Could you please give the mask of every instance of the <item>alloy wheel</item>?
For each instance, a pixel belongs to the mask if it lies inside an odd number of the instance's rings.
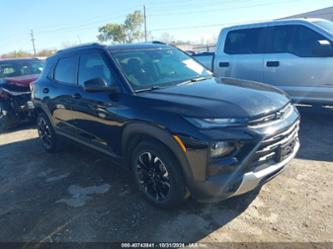
[[[49,125],[45,119],[44,118],[40,118],[38,122],[38,133],[41,140],[44,146],[49,149],[52,145],[52,136],[51,129]]]
[[[170,191],[170,186],[171,188],[169,173],[167,169],[161,159],[157,156],[150,152],[141,153],[137,159],[136,165],[137,175],[139,182],[143,188],[146,195],[150,198],[158,202],[163,202],[168,198]]]

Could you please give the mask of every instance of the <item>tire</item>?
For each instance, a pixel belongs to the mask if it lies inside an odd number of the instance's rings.
[[[13,109],[11,108],[10,104],[5,101],[0,101],[0,131],[5,131],[16,127],[18,123],[18,121],[15,114]]]
[[[131,161],[131,169],[137,187],[149,202],[161,208],[172,208],[178,206],[184,202],[188,196],[184,178],[182,172],[181,168],[174,156],[169,150],[169,149],[160,143],[153,140],[147,140],[149,141],[142,142],[137,145],[132,154]]]
[[[58,137],[55,132],[53,127],[46,114],[42,113],[39,113],[37,119],[37,128],[40,140],[45,150],[50,153],[53,153],[58,151]]]

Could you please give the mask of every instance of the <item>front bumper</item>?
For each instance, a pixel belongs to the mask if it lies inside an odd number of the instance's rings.
[[[299,124],[299,120],[296,116],[295,119],[282,129],[277,132],[275,132],[271,135],[262,137],[258,143],[247,154],[243,160],[235,164],[228,167],[230,171],[222,171],[219,173],[211,175],[207,175],[206,179],[199,181],[191,181],[189,184],[189,188],[194,198],[204,202],[218,201],[243,194],[253,190],[271,179],[283,171],[286,165],[294,158],[300,147],[298,136]],[[216,166],[223,169],[225,164]],[[280,153],[287,151],[287,154]]]
[[[283,171],[288,163],[294,158],[298,151],[300,147],[300,143],[297,141],[291,154],[287,158],[280,162],[269,166],[261,170],[257,171],[252,171],[241,174],[234,172],[226,177],[227,176],[222,175],[218,175],[211,177],[206,181],[200,182],[192,182],[189,187],[194,198],[202,202],[214,202],[223,200],[232,197],[244,194],[253,190],[272,179]]]
[[[256,172],[251,171],[244,174],[240,185],[236,191],[231,195],[228,197],[231,197],[243,194],[248,192],[254,189],[260,185],[268,181],[273,178],[277,175],[282,172],[282,171],[289,162],[290,160],[294,158],[300,147],[300,143],[297,141],[294,147],[294,149],[292,153],[285,159],[283,161]]]

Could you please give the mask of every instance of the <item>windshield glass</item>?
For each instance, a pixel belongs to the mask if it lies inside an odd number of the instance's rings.
[[[137,90],[147,89],[153,87],[163,87],[175,85],[186,81],[201,77],[211,77],[212,73],[210,72],[190,57],[177,49],[171,48],[165,49],[146,49],[127,51],[121,51],[112,53],[116,61],[134,89]]]
[[[320,21],[316,21],[313,23],[319,26],[328,32],[332,34],[333,34],[333,22],[327,20],[324,20]]]
[[[40,74],[42,71],[44,66],[42,62],[38,60],[9,60],[7,61],[0,61],[0,78],[11,77],[23,76],[25,75]]]

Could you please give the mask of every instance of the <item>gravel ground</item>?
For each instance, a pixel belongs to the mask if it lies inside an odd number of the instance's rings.
[[[302,114],[301,135],[301,149],[296,158],[289,165],[284,172],[257,191],[219,203],[211,204],[201,204],[191,199],[177,210],[168,211],[155,208],[144,201],[136,190],[127,171],[117,167],[105,156],[71,143],[67,144],[62,152],[52,155],[45,153],[37,138],[36,130],[28,127],[0,135],[0,242],[45,241],[103,242],[120,241],[135,241],[234,242],[291,242],[333,242],[333,130],[333,112],[317,112],[304,110]]]

